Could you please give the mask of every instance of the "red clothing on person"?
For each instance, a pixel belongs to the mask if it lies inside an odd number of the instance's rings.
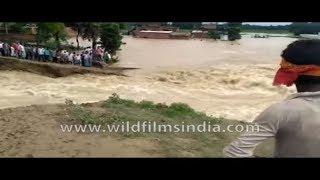
[[[103,51],[100,47],[98,49],[97,47],[94,51],[94,54],[102,56],[103,55]]]
[[[18,44],[14,43],[12,45],[13,49],[14,47],[14,51],[17,55],[20,51],[19,49],[20,49]]]
[[[320,66],[314,65],[296,65],[289,62],[283,59],[280,64],[281,66],[279,70],[277,72],[274,79],[273,85],[277,86],[278,85],[284,85],[289,86],[293,85],[299,76],[300,75],[320,76]]]

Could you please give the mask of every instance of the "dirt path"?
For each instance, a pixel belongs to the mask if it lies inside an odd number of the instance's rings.
[[[146,140],[129,138],[125,139],[120,139],[109,135],[77,133],[63,133],[60,129],[60,124],[67,122],[68,119],[65,105],[61,104],[62,105],[37,105],[0,110],[0,157],[144,157],[165,156],[158,152],[159,146],[156,142],[151,142]]]

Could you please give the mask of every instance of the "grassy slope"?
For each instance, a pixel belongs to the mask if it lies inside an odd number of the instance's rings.
[[[155,104],[149,101],[133,102],[135,101],[121,99],[115,93],[114,95],[97,107],[93,107],[84,105],[76,105],[71,102],[67,102],[70,115],[74,120],[80,121],[84,124],[119,124],[128,121],[132,124],[145,121],[154,121],[158,124],[181,124],[181,120],[186,124],[200,124],[204,121],[209,122],[212,124],[218,124],[224,127],[230,124],[245,124],[240,122],[206,116],[204,113],[196,112],[186,104],[178,103],[174,103],[169,106],[162,104]],[[142,138],[150,140],[157,140],[161,146],[160,152],[169,157],[222,157],[222,149],[235,138],[240,134],[238,133],[223,132],[217,133],[164,133],[159,132],[155,133],[119,133],[113,135],[122,138]],[[258,147],[256,155],[263,156],[270,156],[273,145],[272,140]]]

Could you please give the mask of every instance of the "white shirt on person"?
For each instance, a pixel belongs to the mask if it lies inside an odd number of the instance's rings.
[[[226,157],[252,157],[255,149],[258,145],[267,139],[275,137],[275,142],[274,157],[320,157],[320,138],[319,134],[320,128],[320,91],[318,92],[302,92],[294,94],[290,96],[282,102],[274,104],[261,113],[253,122],[258,128],[248,130],[250,131],[246,131],[223,150]]]
[[[68,57],[69,62],[70,61],[73,61],[74,54],[71,53]]]
[[[24,46],[20,44],[19,47],[20,51],[25,52],[25,50]]]
[[[11,56],[15,56],[15,50],[12,46],[10,47],[11,51]]]
[[[41,55],[45,54],[44,53],[44,49],[43,48],[39,48],[38,50],[38,54]]]
[[[89,60],[90,59],[90,55],[89,54],[85,54],[84,57],[85,60]]]
[[[64,49],[63,54],[66,58],[67,57],[69,56],[69,52],[65,50]]]
[[[78,55],[76,55],[75,60],[80,61],[81,61],[81,57],[78,53]]]

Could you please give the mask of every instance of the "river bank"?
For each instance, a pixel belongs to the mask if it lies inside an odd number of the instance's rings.
[[[28,72],[45,76],[54,78],[70,76],[70,75],[81,74],[93,74],[108,75],[112,75],[125,76],[123,72],[124,70],[128,70],[135,69],[137,68],[115,67],[107,67],[101,68],[77,66],[68,64],[60,64],[47,62],[43,62],[27,60],[23,60],[11,57],[0,57],[0,70],[3,71],[21,71]]]
[[[191,109],[187,105],[177,104],[169,106],[152,104],[152,102],[145,101],[140,103],[122,99],[116,99],[110,100],[106,101],[77,105],[69,102],[65,104],[37,105],[5,109],[0,109],[0,156],[3,157],[223,157],[222,150],[233,139],[240,134],[237,132],[213,132],[181,133],[163,132],[153,133],[149,132],[143,133],[121,133],[89,132],[63,131],[61,126],[72,125],[85,125],[92,124],[103,125],[103,123],[110,124],[123,121],[134,123],[138,121],[144,121],[155,122],[163,124],[177,124],[183,121],[189,124],[197,125],[203,121],[211,122],[213,126],[218,125],[225,128],[228,125],[236,126],[241,125],[245,127],[244,123],[211,117],[206,116]],[[267,157],[272,155],[273,141],[269,141],[259,146],[255,155]]]

